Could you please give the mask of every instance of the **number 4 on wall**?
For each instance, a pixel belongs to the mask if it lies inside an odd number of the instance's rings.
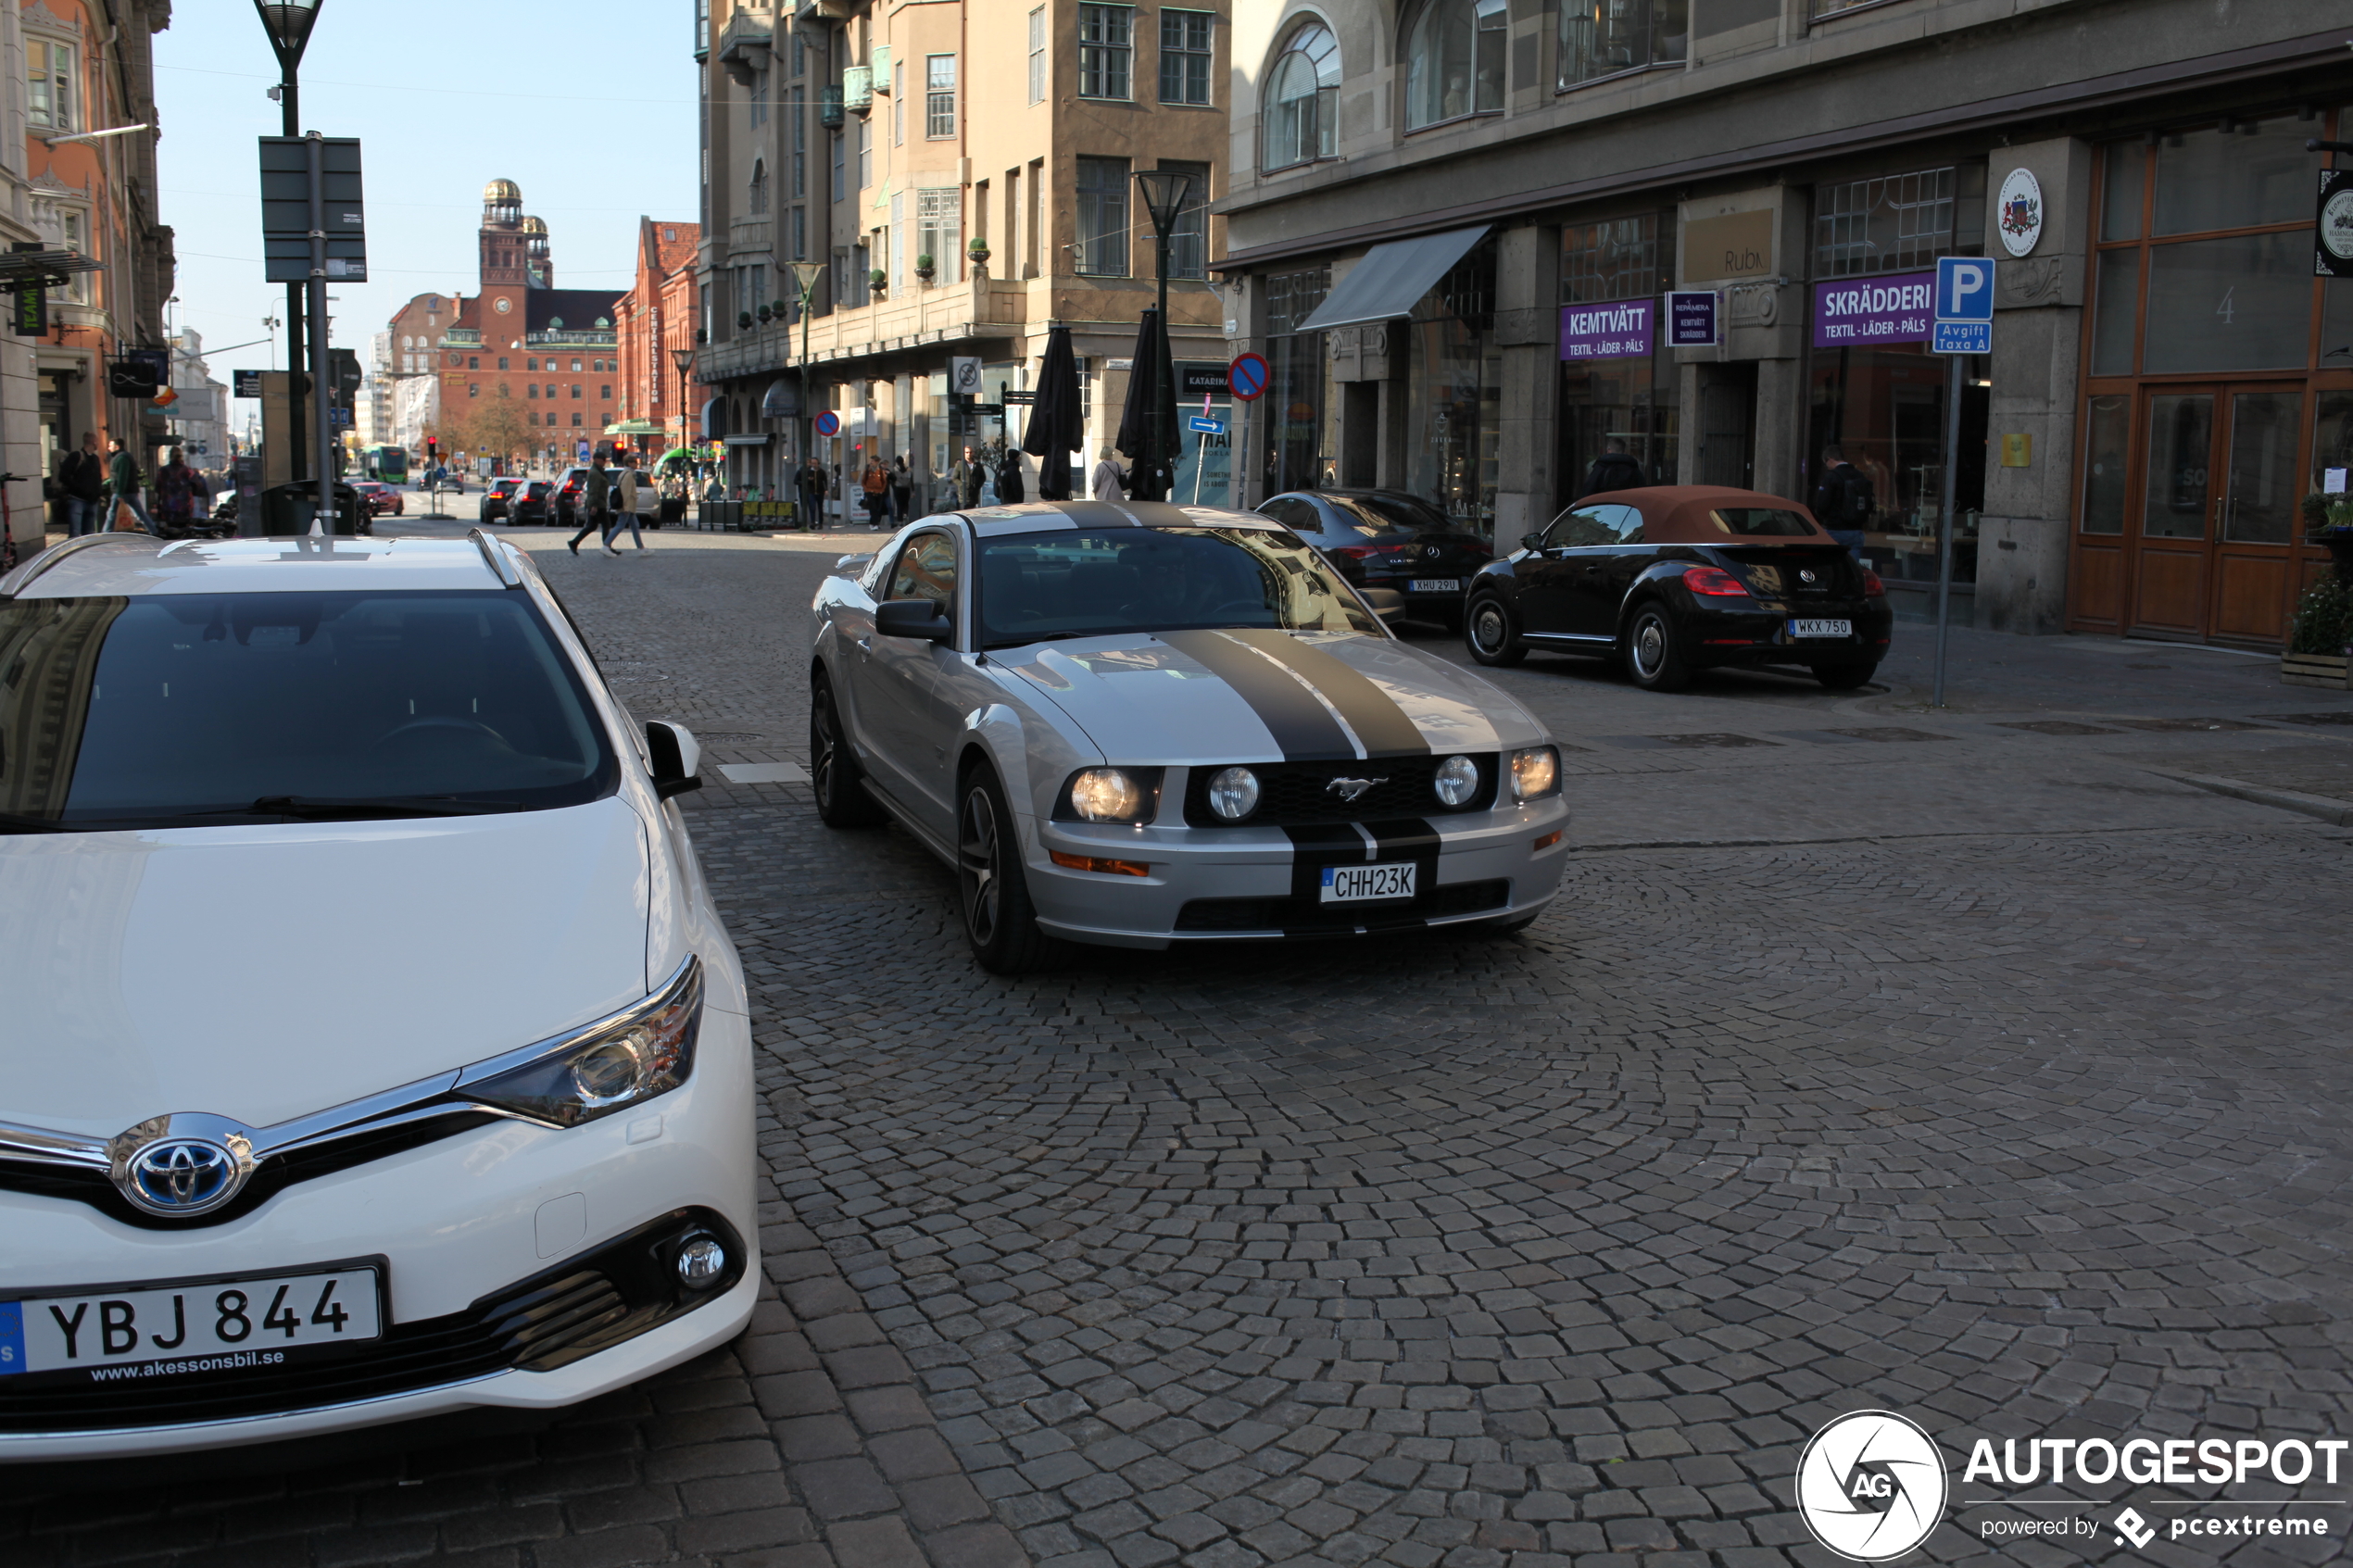
[[[2227,289],[2214,313],[2222,318],[2227,325],[2233,321],[2234,311],[2233,297],[2235,290],[2233,285]]]

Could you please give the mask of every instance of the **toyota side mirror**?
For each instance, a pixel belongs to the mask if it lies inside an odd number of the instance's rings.
[[[650,774],[658,798],[665,799],[703,787],[699,772],[699,746],[690,731],[681,724],[661,721],[648,721],[646,726]]]
[[[875,615],[876,631],[883,635],[943,643],[953,640],[953,622],[928,598],[889,600],[878,607]]]

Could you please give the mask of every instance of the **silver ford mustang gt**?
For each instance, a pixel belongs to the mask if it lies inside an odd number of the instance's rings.
[[[838,829],[894,819],[958,872],[965,931],[983,967],[1012,973],[1039,963],[1056,938],[1154,949],[1189,941],[1357,935],[1464,923],[1504,932],[1527,926],[1556,893],[1567,819],[1556,752],[1537,720],[1491,684],[1391,636],[1370,606],[1299,538],[1267,517],[1210,508],[1079,501],[978,508],[913,523],[872,557],[847,558],[816,594],[811,670],[812,782],[821,819]]]

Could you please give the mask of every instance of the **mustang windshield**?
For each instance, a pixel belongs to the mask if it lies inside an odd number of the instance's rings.
[[[617,783],[617,765],[578,678],[522,593],[488,591],[200,594],[0,601],[0,832],[462,814],[572,805],[600,797]]]
[[[1049,640],[1202,628],[1246,628],[1375,633],[1376,621],[1314,553],[1290,533],[1259,529],[1153,527],[1083,533],[1058,532],[981,539],[979,543],[979,646],[997,649]]]

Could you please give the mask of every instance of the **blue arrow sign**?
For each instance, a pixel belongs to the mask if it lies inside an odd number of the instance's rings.
[[[1226,422],[1220,420],[1195,416],[1189,419],[1189,432],[1215,435],[1226,434]]]

